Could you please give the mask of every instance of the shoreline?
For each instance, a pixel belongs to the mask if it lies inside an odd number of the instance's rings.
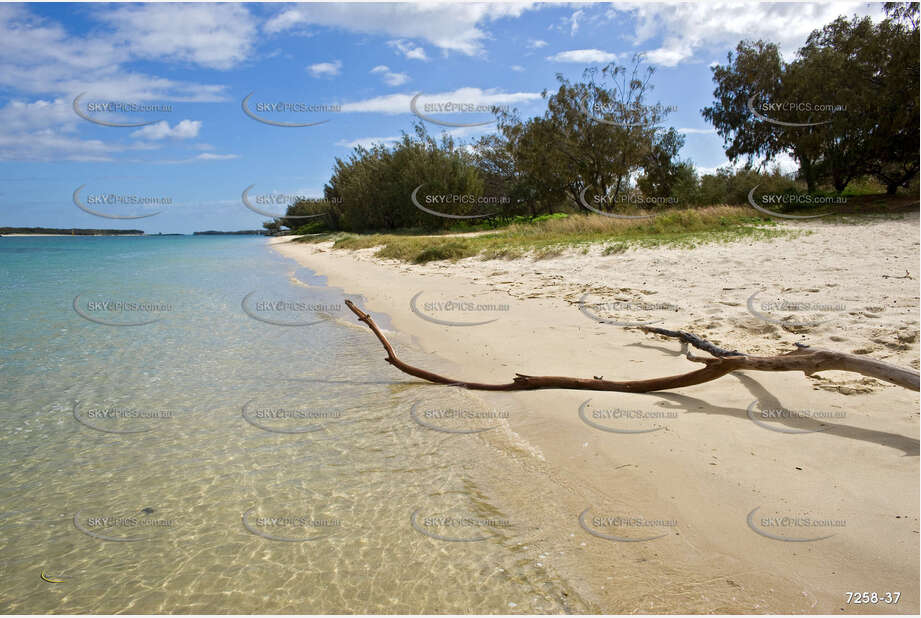
[[[603,612],[700,612],[913,613],[917,612],[918,394],[849,374],[829,372],[810,378],[795,374],[740,372],[709,383],[661,394],[585,393],[552,390],[509,394],[475,392],[489,405],[509,407],[508,444],[493,462],[480,462],[493,481],[488,494],[528,523],[543,561]],[[367,298],[363,311],[386,313],[395,332],[387,334],[401,358],[426,369],[469,380],[505,382],[518,372],[534,375],[605,376],[609,379],[639,379],[691,370],[675,343],[589,319],[577,309],[581,293],[607,291],[630,302],[662,300],[676,284],[682,289],[675,317],[664,313],[665,327],[685,329],[720,344],[755,353],[783,353],[797,340],[850,352],[863,347],[873,357],[917,367],[918,337],[898,339],[905,328],[916,333],[917,295],[915,280],[893,278],[917,266],[917,215],[906,219],[860,225],[808,225],[814,234],[793,240],[703,246],[692,249],[636,249],[618,255],[574,254],[544,260],[436,262],[420,266],[373,258],[374,250],[331,251],[329,244],[291,243],[292,237],[269,238],[268,245],[327,279],[328,284]],[[775,327],[745,313],[746,300],[768,274],[773,272],[779,285],[806,293],[822,279],[848,309],[828,324],[802,329]],[[786,544],[753,532],[746,520],[758,508],[845,521],[847,525],[823,541]],[[594,537],[579,528],[576,517],[586,508],[677,523],[667,536],[647,542],[620,543]],[[419,293],[439,298],[474,299],[489,307],[509,306],[494,322],[470,327],[447,326],[422,319],[410,303]],[[588,398],[596,406],[678,413],[660,422],[661,430],[626,435],[606,433],[585,425],[578,412]],[[745,414],[753,399],[790,409],[814,409],[839,414],[821,431],[795,435],[765,429]],[[901,590],[899,606],[846,606],[846,591]],[[867,282],[884,281],[894,298],[909,299],[897,307],[882,305]],[[884,252],[858,256],[848,246],[865,246],[883,233],[893,243]],[[382,361],[381,376],[404,376]]]

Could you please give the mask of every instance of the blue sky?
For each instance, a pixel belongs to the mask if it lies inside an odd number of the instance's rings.
[[[683,155],[706,172],[726,163],[721,141],[700,116],[700,109],[711,102],[713,86],[708,65],[722,61],[741,39],[774,40],[789,58],[811,32],[840,15],[882,15],[881,5],[864,3],[544,4],[517,2],[488,4],[0,4],[0,226],[139,228],[149,233],[260,228],[265,218],[245,208],[240,195],[251,184],[250,199],[271,193],[320,196],[336,157],[346,157],[354,144],[393,139],[413,126],[410,99],[420,93],[419,105],[439,101],[516,107],[526,117],[543,113],[542,90],[555,88],[557,72],[577,80],[585,68],[613,61],[628,65],[634,53],[643,53],[656,70],[650,101],[677,108],[666,122],[687,134]],[[72,198],[78,186],[80,203],[108,194],[170,201],[163,207],[90,206],[102,213],[159,214],[142,219],[114,220],[82,212]],[[342,106],[338,112],[267,112],[255,114],[273,121],[325,124],[280,128],[245,116],[240,103],[250,92],[249,110],[268,102]],[[77,116],[72,101],[83,92],[78,107],[109,101],[151,106],[158,111],[88,113],[92,118],[118,124],[149,121],[145,127],[106,127]],[[431,134],[447,130],[465,141],[491,131],[491,126],[448,128],[428,123]],[[481,114],[430,115],[444,120],[469,123],[489,118]]]

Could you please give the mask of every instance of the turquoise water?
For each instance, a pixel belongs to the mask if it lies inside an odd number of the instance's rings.
[[[524,553],[513,522],[480,490],[478,462],[490,456],[490,447],[476,437],[440,433],[414,423],[408,411],[420,397],[437,397],[440,406],[474,406],[465,392],[414,383],[384,364],[379,343],[346,312],[341,291],[326,287],[320,277],[273,252],[260,237],[21,237],[0,239],[0,516],[0,610],[7,613],[84,612],[120,613],[551,612],[585,611],[583,604]]]

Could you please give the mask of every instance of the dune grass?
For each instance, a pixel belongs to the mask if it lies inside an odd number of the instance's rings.
[[[573,249],[587,251],[591,245],[601,245],[604,255],[620,253],[631,247],[668,245],[690,247],[703,243],[766,238],[795,235],[801,232],[779,228],[775,219],[760,216],[749,207],[714,206],[697,209],[677,209],[664,212],[651,219],[618,219],[597,215],[575,215],[529,223],[515,223],[491,233],[477,236],[390,234],[337,234],[301,239],[308,242],[334,239],[334,249],[363,249],[380,246],[376,256],[415,263],[443,260],[453,261],[477,256],[483,259],[512,259],[528,255],[535,259],[548,258]]]

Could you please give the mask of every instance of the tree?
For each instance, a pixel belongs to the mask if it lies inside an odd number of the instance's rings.
[[[874,85],[878,94],[877,103],[878,122],[870,136],[868,145],[871,153],[866,171],[874,175],[885,185],[889,194],[894,194],[899,187],[908,187],[919,171],[919,63],[918,3],[886,3],[885,10],[889,16],[878,28],[878,43],[874,48],[881,71],[875,78]]]
[[[330,213],[330,223],[333,228],[355,231],[420,227],[446,228],[452,221],[420,210],[412,203],[412,194],[419,187],[418,201],[425,201],[425,197],[437,194],[478,198],[483,195],[483,183],[478,174],[473,156],[445,133],[439,141],[427,133],[422,123],[416,125],[412,135],[404,132],[400,140],[390,148],[378,143],[368,148],[356,147],[347,160],[336,159],[332,176],[324,189]],[[483,207],[466,199],[462,202],[448,202],[442,209],[450,214],[462,215],[483,212]]]
[[[837,19],[811,34],[792,62],[784,63],[775,44],[740,42],[727,65],[713,67],[715,102],[701,111],[723,138],[727,156],[734,162],[745,155],[750,165],[757,156],[766,163],[784,151],[793,155],[810,192],[815,191],[818,181],[828,181],[841,193],[852,179],[868,174],[876,175],[892,194],[900,186],[907,186],[918,172],[918,54],[917,3],[913,7],[888,5],[889,18],[875,25],[870,18]]]
[[[754,43],[741,42],[737,45],[735,57],[731,52],[727,55],[727,65],[716,65],[711,69],[716,87],[714,91],[715,102],[700,112],[712,124],[723,139],[726,155],[734,163],[745,157],[747,166],[753,166],[759,157],[764,165],[782,153],[790,152],[799,164],[800,172],[810,191],[815,191],[818,174],[817,164],[821,153],[819,141],[811,138],[812,132],[794,133],[794,128],[765,121],[757,117],[751,109],[764,110],[796,98],[796,80],[784,79],[787,68],[775,44],[758,40]]]
[[[657,197],[674,197],[674,190],[679,181],[688,182],[688,172],[694,174],[693,167],[690,163],[679,161],[678,155],[685,142],[684,136],[678,133],[673,127],[668,130],[659,132],[654,137],[655,141],[643,167],[643,175],[638,178],[637,185],[642,192],[644,196]]]

